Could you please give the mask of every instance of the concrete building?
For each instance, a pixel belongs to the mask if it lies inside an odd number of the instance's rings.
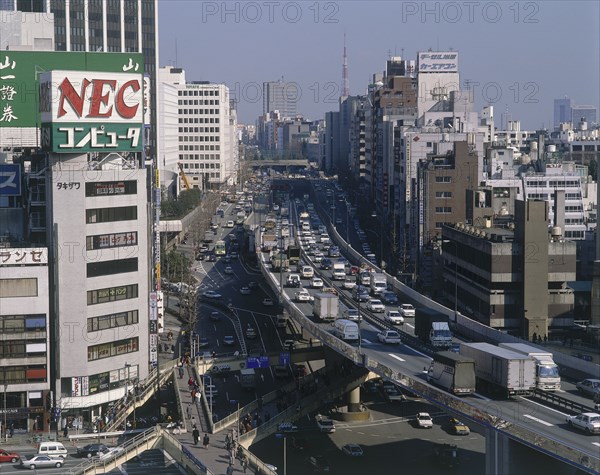
[[[325,162],[323,168],[329,172],[333,172],[337,170],[338,162],[340,154],[340,122],[339,124],[340,116],[340,111],[331,111],[325,114],[324,146],[325,148]]]
[[[223,185],[230,185],[236,183],[239,164],[237,133],[237,114],[234,102],[230,99],[229,90],[224,84],[217,84],[206,81],[185,82],[185,71],[170,74],[177,92],[178,102],[178,126],[176,135],[178,143],[178,155],[175,163],[171,162],[166,168],[168,172],[176,172],[175,167],[180,163],[191,187],[202,189],[215,189]],[[168,77],[166,72],[162,77],[167,81]]]
[[[597,112],[597,108],[593,106],[589,105],[573,105],[571,110],[573,127],[577,130],[583,130],[594,125],[598,126]],[[581,124],[585,124],[583,128]]]
[[[418,86],[418,117],[420,118],[428,111],[440,101],[448,100],[451,92],[460,90],[460,82],[458,62],[458,52],[450,51],[444,52],[434,51],[430,51],[424,52],[418,52],[417,70]]]
[[[565,240],[557,233],[550,234],[546,224],[547,220],[548,202],[529,200],[517,202],[514,228],[482,227],[459,223],[453,226],[443,226],[442,233],[444,291],[448,301],[455,302],[459,311],[489,326],[530,339],[534,333],[540,336],[557,334],[573,325],[574,292],[567,286],[567,282],[575,279],[576,259],[576,243]]]
[[[282,118],[294,118],[297,114],[297,104],[300,94],[299,88],[297,84],[293,82],[286,82],[279,80],[280,81],[263,82],[263,115],[278,110]]]

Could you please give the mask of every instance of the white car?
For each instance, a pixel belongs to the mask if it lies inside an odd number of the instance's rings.
[[[430,414],[426,412],[420,412],[422,413],[418,413],[416,417],[417,425],[422,428],[431,428],[433,427],[433,423]]]
[[[362,457],[363,455],[363,450],[360,445],[356,444],[347,444],[342,447],[343,454],[353,457]]]
[[[367,302],[367,309],[373,312],[378,313],[382,313],[385,311],[385,307],[382,302],[378,299],[369,299]]]
[[[284,423],[280,423],[278,427],[278,431],[283,432],[297,432],[299,428],[295,425],[289,422],[282,422]]]
[[[320,432],[329,433],[333,433],[337,430],[332,420],[319,414],[317,414],[315,418]]]
[[[342,287],[347,290],[352,290],[356,285],[356,280],[347,279],[343,282]]]
[[[262,302],[263,305],[266,306],[273,306],[274,304],[272,299],[270,298],[264,298]]]
[[[240,293],[243,295],[247,295],[251,294],[251,290],[248,286],[244,286],[240,288]]]
[[[310,300],[310,295],[308,291],[304,289],[300,290],[301,291],[296,292],[295,297],[297,302],[309,302]]]
[[[566,422],[571,426],[587,432],[590,434],[600,434],[600,414],[589,412],[587,413],[582,413],[578,415],[570,416],[567,417]]]
[[[382,343],[389,344],[397,344],[401,343],[401,339],[399,334],[393,330],[383,330],[377,333],[378,340]]]
[[[320,263],[322,260],[324,256],[323,255],[321,252],[316,252],[313,257],[313,261],[316,263]]]
[[[359,313],[358,309],[353,308],[349,308],[345,310],[343,315],[345,319],[353,321],[357,321],[361,320],[361,317]]]
[[[410,304],[401,304],[399,308],[399,310],[400,314],[404,317],[415,317],[415,308]]]
[[[230,275],[234,274],[233,273],[233,271],[232,267],[228,266],[226,268],[225,266],[224,273]]]
[[[385,312],[385,320],[394,325],[402,325],[404,322],[404,318],[400,313],[399,311],[393,310],[389,310]]]
[[[311,282],[311,287],[317,289],[323,288],[323,281],[322,279],[314,276]]]

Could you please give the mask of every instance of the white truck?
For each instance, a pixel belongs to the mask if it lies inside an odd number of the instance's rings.
[[[321,321],[331,321],[337,319],[339,312],[339,300],[338,296],[328,293],[318,293],[314,295],[313,313],[316,318]]]
[[[335,280],[345,280],[346,274],[345,268],[345,264],[342,262],[335,262],[333,265],[332,274],[332,278]]]
[[[370,273],[370,290],[373,295],[378,295],[387,290],[387,281],[385,273]]]
[[[342,340],[347,341],[358,341],[359,337],[359,331],[357,323],[346,319],[337,319],[333,324],[333,334]]]
[[[504,348],[532,357],[536,364],[536,388],[545,391],[553,391],[560,390],[561,384],[561,379],[559,374],[558,367],[553,360],[553,354],[550,352],[546,352],[540,349],[524,343],[499,343],[499,347]]]
[[[518,395],[530,395],[536,387],[536,365],[533,359],[528,356],[500,347],[487,343],[460,343],[460,354],[476,361],[475,370],[477,384],[491,394],[496,393],[505,397],[510,397]]]

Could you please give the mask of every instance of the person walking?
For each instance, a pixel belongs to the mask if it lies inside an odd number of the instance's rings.
[[[227,468],[226,473],[226,475],[233,475],[233,467],[230,463]]]
[[[246,473],[248,465],[248,459],[245,455],[242,460],[242,463],[243,473]]]
[[[199,431],[197,427],[198,426],[194,426],[192,433],[194,442],[195,447],[196,446],[199,440]]]
[[[596,411],[600,411],[600,391],[596,391],[594,394],[593,399]]]
[[[203,445],[205,449],[207,449],[209,444],[209,437],[207,433],[206,432],[203,438]]]

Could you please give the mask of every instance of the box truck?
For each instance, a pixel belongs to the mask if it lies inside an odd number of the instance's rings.
[[[318,293],[314,295],[313,312],[314,316],[319,320],[324,321],[329,321],[334,320],[338,317],[339,309],[339,300],[338,296],[328,293]]]
[[[256,373],[254,368],[249,368],[240,370],[240,384],[242,388],[249,389],[256,389]]]
[[[428,372],[427,378],[430,383],[439,386],[456,395],[466,395],[473,394],[476,389],[475,362],[473,359],[450,351],[442,351],[434,354]]]
[[[536,366],[534,360],[528,356],[500,347],[487,343],[460,343],[460,354],[475,360],[475,370],[477,385],[491,394],[495,393],[505,397],[510,397],[518,395],[530,395],[536,387]]]
[[[529,356],[535,361],[536,367],[536,387],[541,390],[548,391],[553,391],[560,390],[561,384],[561,379],[559,373],[558,367],[553,360],[553,354],[550,352],[546,352],[541,349],[535,347],[524,343],[499,343],[498,346]]]
[[[417,309],[415,319],[415,335],[425,343],[431,344],[434,348],[450,348],[452,345],[452,334],[449,327],[447,315],[432,309],[422,307]]]

